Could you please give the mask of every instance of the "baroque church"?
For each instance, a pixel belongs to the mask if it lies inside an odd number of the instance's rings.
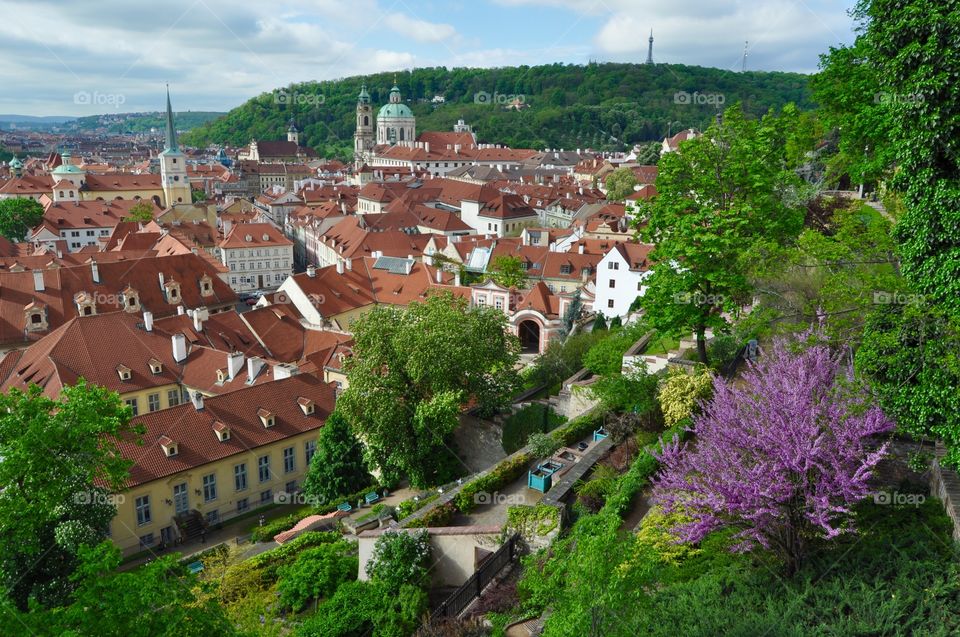
[[[355,161],[358,166],[369,161],[376,146],[391,146],[401,142],[411,142],[416,140],[416,119],[410,108],[402,102],[400,90],[395,83],[390,92],[388,103],[381,107],[374,122],[370,97],[364,84],[358,97],[356,113],[355,152]]]

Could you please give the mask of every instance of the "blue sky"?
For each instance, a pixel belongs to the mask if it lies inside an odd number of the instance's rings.
[[[427,66],[506,66],[557,62],[644,61],[650,28],[655,32],[655,61],[739,69],[745,39],[750,42],[748,68],[813,72],[820,54],[832,45],[853,41],[852,23],[847,13],[854,0],[470,0],[167,0],[161,3],[136,0],[0,0],[0,56],[0,112],[39,115],[75,115],[160,109],[164,82],[170,82],[176,110],[227,110],[254,95],[289,83]]]

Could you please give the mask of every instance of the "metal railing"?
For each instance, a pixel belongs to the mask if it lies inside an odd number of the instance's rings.
[[[517,558],[519,551],[519,534],[512,534],[500,548],[483,562],[479,569],[472,574],[468,580],[449,596],[431,615],[431,620],[446,618],[457,618],[475,598],[479,597],[483,590],[500,572],[506,565],[512,562]]]

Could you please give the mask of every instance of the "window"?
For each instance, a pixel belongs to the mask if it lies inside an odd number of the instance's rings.
[[[642,281],[638,281],[637,286],[637,291],[642,291],[642,285],[643,287]]]
[[[609,288],[611,288],[611,289],[616,287],[616,280],[612,279],[609,282]]]
[[[306,464],[309,466],[311,460],[316,451],[316,441],[307,441],[305,444],[305,454]]]
[[[294,447],[289,447],[284,449],[283,450],[283,460],[284,472],[287,473],[293,472],[295,469],[295,451]]]
[[[609,299],[611,300],[608,300],[607,305],[608,308],[613,308],[615,303],[613,299]]]
[[[178,389],[173,389],[167,391],[168,399],[168,406],[173,407],[180,404],[180,393]]]
[[[569,264],[562,264],[560,268],[560,274],[564,274],[566,275],[570,274],[572,270],[572,266]]]
[[[269,455],[258,457],[258,476],[261,483],[269,481],[270,477],[270,459]]]
[[[477,299],[477,305],[480,307],[484,307],[486,304],[486,297],[480,295]]]
[[[145,548],[154,545],[154,533],[149,533],[139,537],[140,548]]]
[[[617,270],[619,269],[619,263],[617,262],[611,261],[609,262],[608,263],[608,269]]]
[[[268,503],[272,498],[272,490],[268,489],[261,492],[260,496],[260,500],[261,504]]]
[[[71,236],[74,237],[79,237],[79,231],[71,231]]]
[[[203,488],[204,501],[209,502],[217,499],[216,474],[209,474],[204,476],[202,480]]]
[[[138,402],[137,398],[131,398],[124,400],[126,404],[131,407],[133,416],[138,416]]]
[[[286,493],[291,494],[296,492],[297,488],[297,483],[294,479],[294,481],[290,481],[285,484],[285,489]]]
[[[135,506],[137,525],[140,526],[148,524],[152,521],[151,514],[149,495],[145,495],[136,498],[135,502]]]
[[[148,412],[154,412],[160,410],[160,393],[148,394]]]
[[[237,513],[242,513],[249,509],[249,503],[248,498],[242,498],[237,501]]]
[[[247,487],[247,472],[245,463],[242,463],[234,466],[235,489],[237,491],[244,491]]]
[[[503,308],[503,301],[502,297],[497,296],[499,297],[495,297],[494,304],[496,309],[498,310],[502,310]]]
[[[93,230],[87,230],[86,232],[86,236],[91,237],[93,237],[95,233],[94,232]]]
[[[206,519],[209,524],[217,524],[219,521],[219,510],[211,510],[206,515]]]

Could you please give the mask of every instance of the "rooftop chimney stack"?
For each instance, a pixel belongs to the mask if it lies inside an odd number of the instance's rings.
[[[232,352],[227,354],[227,360],[228,376],[231,381],[235,379],[242,369],[244,364],[244,354],[241,352]]]
[[[203,328],[203,319],[201,314],[199,310],[194,310],[192,314],[194,331],[198,332],[202,332]]]
[[[153,332],[153,316],[152,312],[144,311],[143,315],[145,331],[149,332]]]
[[[177,308],[177,315],[184,315],[185,313],[185,309],[183,305],[179,305]]]
[[[338,259],[336,263],[336,269],[337,273],[342,275],[344,272],[344,263],[342,260]]]
[[[316,266],[312,265],[308,265],[306,270],[307,276],[311,278],[315,278],[316,276]]]
[[[352,271],[352,258],[347,258],[345,261],[346,270],[348,271]]]
[[[165,282],[164,274],[161,272],[158,273],[159,284],[162,290]]]
[[[178,363],[182,363],[187,357],[186,339],[185,334],[180,333],[174,334],[171,338],[172,344],[172,352],[174,360]]]
[[[199,391],[195,391],[190,395],[192,403],[196,410],[200,411],[204,409],[204,397]]]
[[[247,383],[249,384],[253,384],[257,376],[263,368],[265,364],[262,358],[254,356],[247,359],[247,376],[248,374]]]

